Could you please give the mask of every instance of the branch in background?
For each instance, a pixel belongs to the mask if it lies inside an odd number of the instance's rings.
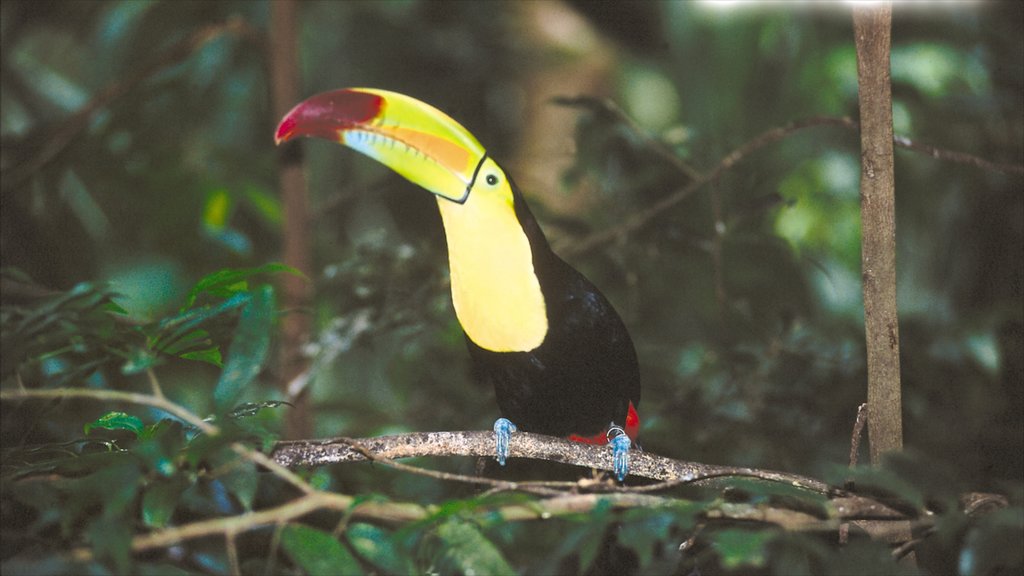
[[[159,409],[198,429],[207,434],[214,435],[220,432],[214,425],[204,420],[180,405],[174,403],[161,396],[112,390],[97,389],[68,388],[33,390],[21,388],[15,390],[0,390],[0,400],[4,401],[26,399],[59,399],[70,398],[91,399],[112,402],[121,402],[149,406]]]
[[[808,128],[825,125],[857,125],[854,121],[848,118],[824,117],[813,117],[768,130],[729,153],[710,171],[699,175],[687,185],[628,217],[619,225],[593,234],[564,246],[558,245],[554,249],[563,256],[579,255],[594,249],[610,241],[622,238],[646,225],[662,213],[686,199],[704,185],[719,177],[753,152],[769,144],[779,141],[793,133]]]
[[[982,169],[1011,174],[1024,175],[1024,166],[1019,164],[997,163],[966,153],[943,149],[929,145],[915,142],[905,136],[894,135],[894,144],[902,148],[922,153],[936,159],[976,167]]]
[[[700,173],[678,159],[669,163],[690,180],[688,184],[658,201],[649,207],[636,212],[624,220],[620,225],[591,234],[581,239],[564,241],[555,245],[556,251],[563,256],[570,257],[588,252],[616,239],[621,239],[644,227],[663,212],[680,203],[706,184],[716,179],[759,149],[782,140],[799,131],[820,126],[837,126],[852,131],[860,131],[860,124],[849,117],[814,116],[767,130],[725,155],[710,172]],[[915,142],[904,136],[895,135],[892,140],[895,146],[924,154],[935,159],[1015,175],[1024,175],[1024,165],[993,162],[973,155]],[[623,111],[608,100],[582,97],[557,99],[557,103],[601,111],[620,121],[630,129],[655,153],[663,159],[676,158],[676,153],[661,141],[649,136],[632,121]]]
[[[2,177],[3,190],[17,188],[64,151],[89,124],[95,114],[149,78],[185,60],[208,43],[226,34],[242,37],[256,37],[259,33],[241,17],[232,17],[223,23],[203,27],[165,51],[152,63],[125,78],[108,85],[76,112],[59,125],[34,157],[24,163],[9,169]]]
[[[280,388],[294,408],[287,413],[284,433],[287,438],[309,437],[312,432],[312,421],[306,384],[308,380],[309,360],[301,351],[310,338],[311,320],[308,311],[313,298],[312,273],[312,246],[309,203],[303,171],[300,143],[287,143],[281,152],[278,171],[279,189],[283,212],[283,263],[302,272],[306,276],[282,275],[282,308],[289,312],[282,317],[279,356]],[[280,0],[270,4],[270,38],[268,55],[275,121],[285,115],[299,99],[298,6],[294,0]]]
[[[700,173],[689,165],[671,148],[642,128],[611,99],[585,96],[568,97],[562,96],[552,98],[551,102],[561,106],[585,109],[598,114],[603,114],[626,127],[633,134],[646,144],[649,149],[657,156],[669,163],[678,171],[692,180],[701,177]]]

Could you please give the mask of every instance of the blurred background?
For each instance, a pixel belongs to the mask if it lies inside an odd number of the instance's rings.
[[[671,195],[765,130],[812,116],[857,116],[856,60],[847,5],[795,6],[689,2],[408,2],[303,2],[299,4],[299,98],[348,85],[378,87],[406,93],[435,105],[463,123],[514,176],[556,249],[604,291],[622,314],[637,346],[643,378],[641,445],[648,451],[686,460],[779,469],[820,476],[847,463],[851,428],[866,389],[859,249],[859,136],[839,125],[804,129],[758,151],[644,225],[597,246],[583,243]],[[193,282],[214,270],[280,261],[283,229],[270,83],[267,2],[4,1],[0,6],[2,265],[63,291],[84,280],[109,281],[134,319],[154,319],[178,309]],[[307,309],[286,311],[312,319],[308,346],[314,435],[354,437],[415,430],[488,429],[498,413],[491,390],[474,383],[448,291],[445,241],[433,198],[366,158],[320,140],[301,143],[311,214],[312,299]],[[1024,283],[1024,188],[1021,177],[896,149],[897,236],[906,448],[954,485],[989,490],[1024,477],[1022,287]],[[895,132],[916,141],[1017,165],[1024,156],[1024,3],[994,2],[894,6],[892,61]],[[204,414],[218,371],[213,366],[177,360],[159,368],[165,393]],[[80,429],[100,412],[44,422],[41,435]],[[272,362],[249,399],[280,398]],[[423,482],[395,475],[395,486],[376,490],[422,497]],[[566,105],[566,98],[611,99],[631,121],[594,105]]]

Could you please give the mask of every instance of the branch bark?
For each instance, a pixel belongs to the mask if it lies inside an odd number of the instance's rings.
[[[816,511],[798,505],[796,509],[781,504],[716,502],[708,505],[703,512],[705,520],[748,521],[770,523],[792,531],[832,531],[847,520],[873,521],[875,528],[871,535],[903,543],[894,554],[901,557],[921,540],[909,540],[910,519],[922,531],[933,525],[936,516],[898,509],[876,499],[845,492],[813,479],[790,474],[745,468],[723,467],[677,461],[636,451],[634,461],[638,475],[666,480],[661,484],[625,487],[585,481],[558,486],[562,490],[549,490],[550,497],[521,504],[503,505],[500,499],[497,508],[487,507],[481,511],[489,518],[499,516],[508,521],[531,521],[564,514],[584,514],[607,503],[616,508],[671,506],[687,503],[671,498],[639,493],[717,477],[745,476],[780,482],[830,496]],[[217,536],[231,540],[236,535],[262,527],[287,523],[315,511],[332,511],[395,525],[424,520],[439,511],[436,506],[397,502],[381,502],[318,490],[285,467],[337,462],[434,455],[491,455],[493,436],[491,432],[435,432],[355,440],[345,439],[282,442],[275,448],[272,459],[238,442],[231,444],[236,453],[260,465],[299,490],[300,496],[279,506],[234,516],[209,519],[135,536],[130,543],[133,553],[174,546],[189,540]],[[216,435],[220,429],[162,396],[106,390],[82,389],[34,390],[0,390],[0,401],[68,397],[149,405],[175,415],[210,435]],[[609,469],[607,449],[529,433],[515,434],[510,447],[512,456],[542,457],[547,452],[549,460]],[[963,512],[971,517],[1005,508],[1009,503],[1006,497],[998,494],[966,494],[960,499]],[[498,491],[534,491],[531,487],[555,488],[554,483],[491,482]],[[68,554],[74,561],[87,562],[95,557],[89,548],[76,548]],[[577,450],[592,460],[579,460],[573,455]],[[441,480],[466,481],[447,474]],[[611,493],[577,493],[581,490],[599,492],[603,489]]]
[[[872,465],[880,465],[883,453],[902,450],[902,435],[899,348],[896,295],[894,168],[892,112],[889,59],[890,48],[891,4],[884,3],[856,7],[853,12],[858,68],[859,100],[861,119],[861,165],[862,273],[868,372],[868,433]]]
[[[899,339],[896,292],[895,194],[891,80],[890,75],[891,3],[859,5],[852,10],[857,59],[861,136],[861,167],[862,274],[868,378],[867,403],[867,423],[871,464],[880,466],[885,453],[901,451],[903,445],[900,376]],[[911,527],[909,521],[885,527],[872,520],[861,524],[873,536],[895,543],[911,541]],[[915,557],[911,552],[904,560],[914,564]]]
[[[280,441],[271,452],[271,459],[286,468],[308,467],[334,463],[433,456],[493,457],[495,448],[493,433],[488,431],[457,431],[453,432],[422,432],[358,439],[340,438],[321,440]],[[838,490],[823,482],[799,475],[749,468],[720,466],[676,460],[645,452],[633,451],[630,455],[630,475],[675,484],[698,482],[704,479],[734,476],[751,477],[773,482],[778,482],[824,494],[835,494]],[[606,447],[585,444],[554,437],[524,432],[513,434],[510,444],[510,456],[537,459],[608,471],[613,471],[611,451]]]

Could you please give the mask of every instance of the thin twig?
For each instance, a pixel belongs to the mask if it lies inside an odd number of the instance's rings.
[[[272,473],[307,494],[315,492],[315,488],[296,474],[260,452],[239,442],[232,443],[232,448],[235,452],[251,461],[264,467]]]
[[[236,536],[236,532],[232,531],[227,531],[225,534],[225,542],[230,569],[232,576],[241,576],[241,573],[235,536]]]
[[[849,460],[849,466],[851,469],[856,467],[858,461],[859,449],[867,414],[867,403],[862,403],[858,408],[852,433],[851,438]],[[839,544],[845,544],[848,542],[849,534],[849,523],[845,522],[840,525],[839,532]],[[853,490],[852,481],[847,481],[845,487],[848,490]]]
[[[146,369],[147,377],[151,387],[153,396],[158,397],[156,398],[166,399],[163,393],[157,377],[152,367]]]
[[[0,401],[37,398],[74,398],[121,402],[152,406],[176,417],[185,422],[194,426],[209,436],[217,436],[220,432],[218,427],[202,419],[184,407],[173,402],[162,396],[119,391],[70,388],[47,390],[0,390]],[[274,474],[307,494],[315,489],[293,472],[268,457],[264,454],[236,441],[230,447],[238,454],[267,469]]]
[[[1009,174],[1024,175],[1024,166],[1019,164],[997,163],[970,154],[944,149],[929,145],[915,142],[905,136],[894,135],[894,144],[902,148],[919,152],[936,159]]]
[[[633,134],[645,143],[648,149],[673,166],[676,170],[691,180],[701,178],[700,173],[683,161],[681,157],[661,140],[653,136],[635,121],[610,98],[598,98],[587,96],[578,96],[574,97],[555,97],[551,101],[561,106],[582,108],[606,114],[625,126]]]
[[[205,421],[187,409],[162,397],[146,394],[111,390],[70,388],[31,390],[6,390],[0,391],[0,401],[24,399],[69,398],[91,399],[101,401],[125,402],[135,404],[152,406],[170,414],[192,425],[208,435],[217,435],[219,431],[216,426]]]
[[[916,547],[924,541],[926,537],[931,535],[934,531],[933,529],[928,529],[926,536],[916,537],[904,542],[892,550],[891,554],[897,561],[905,557],[909,554],[915,551]]]
[[[734,166],[758,149],[780,140],[795,132],[809,128],[826,125],[836,125],[856,128],[856,122],[849,118],[825,117],[818,116],[796,121],[781,127],[777,127],[766,131],[724,156],[712,170],[701,175],[682,188],[657,201],[652,205],[637,212],[623,221],[621,225],[598,232],[566,246],[556,246],[555,250],[564,256],[578,255],[589,251],[612,240],[623,237],[643,227],[666,210],[680,203],[703,186]]]
[[[266,561],[264,572],[264,576],[269,576],[276,573],[276,562],[282,534],[287,524],[284,522],[278,522],[275,526],[272,534]]]
[[[859,122],[847,117],[814,116],[767,130],[725,155],[711,171],[700,173],[685,164],[681,167],[673,164],[681,174],[691,179],[688,184],[649,206],[628,217],[618,226],[593,233],[579,240],[559,242],[554,248],[562,255],[569,257],[586,253],[613,240],[622,238],[642,228],[663,212],[683,201],[699,189],[736,165],[755,151],[805,129],[820,126],[836,126],[853,131],[860,131]],[[904,136],[896,135],[893,141],[896,146],[928,155],[932,158],[1010,174],[1024,174],[1024,165],[992,162],[971,154],[953,151],[915,142]],[[659,142],[648,137],[642,130],[636,129],[644,141],[651,143],[650,149],[662,156],[667,149]],[[615,106],[615,116],[629,118]],[[626,125],[632,127],[636,124],[630,120]]]
[[[862,403],[858,408],[853,429],[851,436],[851,444],[849,458],[849,466],[851,469],[856,467],[858,462],[859,449],[867,416],[867,403]]]

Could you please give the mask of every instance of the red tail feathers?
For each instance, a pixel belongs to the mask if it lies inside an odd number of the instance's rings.
[[[626,419],[623,427],[629,438],[635,442],[638,434],[640,422],[638,414],[632,402],[630,402]],[[569,439],[573,441],[584,443],[602,445],[607,444],[608,440],[606,431],[589,437],[585,437],[574,434],[570,435]]]

